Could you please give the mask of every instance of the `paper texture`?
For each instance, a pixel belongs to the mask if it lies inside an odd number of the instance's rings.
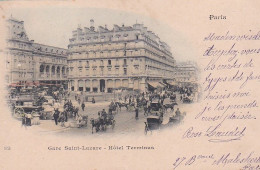
[[[239,170],[260,169],[259,114],[259,92],[260,22],[259,1],[184,1],[134,0],[130,1],[118,0],[82,1],[0,1],[1,21],[1,103],[0,144],[0,169],[6,170],[17,169],[51,169],[126,170],[134,169],[161,170],[167,169],[194,170]],[[182,112],[187,112],[183,122],[177,126],[144,134],[145,126],[144,122],[145,118],[140,118],[138,123],[133,121],[121,123],[117,121],[114,131],[110,129],[106,132],[92,134],[90,121],[86,129],[81,129],[60,131],[43,124],[27,127],[21,126],[21,122],[13,118],[6,102],[7,93],[5,48],[6,44],[6,27],[5,22],[11,16],[24,22],[27,36],[36,43],[68,49],[73,30],[90,26],[89,20],[94,19],[96,28],[100,25],[112,29],[114,24],[130,26],[136,23],[144,24],[170,46],[174,59],[178,62],[189,60],[197,63],[198,69],[198,82],[201,94],[199,101],[179,106]],[[134,110],[125,115],[134,120]],[[86,104],[86,111],[92,113],[91,109]],[[54,120],[50,120],[52,125],[54,126]],[[139,112],[140,116],[143,116],[143,112]]]

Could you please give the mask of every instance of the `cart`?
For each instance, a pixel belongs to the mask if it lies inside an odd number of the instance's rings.
[[[154,130],[156,130],[160,129],[160,127],[162,123],[160,116],[148,116],[147,119],[147,121],[143,123],[145,123],[145,131],[144,129],[145,136],[149,130],[152,134],[153,129]]]

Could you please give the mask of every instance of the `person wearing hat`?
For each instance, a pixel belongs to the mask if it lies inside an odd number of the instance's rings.
[[[58,108],[56,108],[53,115],[55,122],[56,126],[58,124],[59,112]]]
[[[83,101],[81,105],[82,111],[84,111],[85,105],[85,103]]]

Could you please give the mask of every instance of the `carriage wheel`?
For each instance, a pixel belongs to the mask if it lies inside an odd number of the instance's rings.
[[[22,113],[24,113],[24,109],[22,108],[15,108],[14,113],[16,114],[14,115],[21,116]]]
[[[112,125],[112,129],[114,129],[115,125],[115,120],[113,120]]]

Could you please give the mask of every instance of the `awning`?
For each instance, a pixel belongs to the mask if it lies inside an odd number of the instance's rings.
[[[161,86],[162,85],[164,87],[166,87],[168,85],[161,82],[159,82]]]
[[[164,87],[161,83],[152,81],[148,81],[148,84],[155,88],[160,87]]]
[[[169,82],[170,85],[177,86],[178,84],[179,83],[172,81],[174,82]]]
[[[40,85],[49,86],[62,86],[59,84],[52,84],[44,83],[40,83]]]

